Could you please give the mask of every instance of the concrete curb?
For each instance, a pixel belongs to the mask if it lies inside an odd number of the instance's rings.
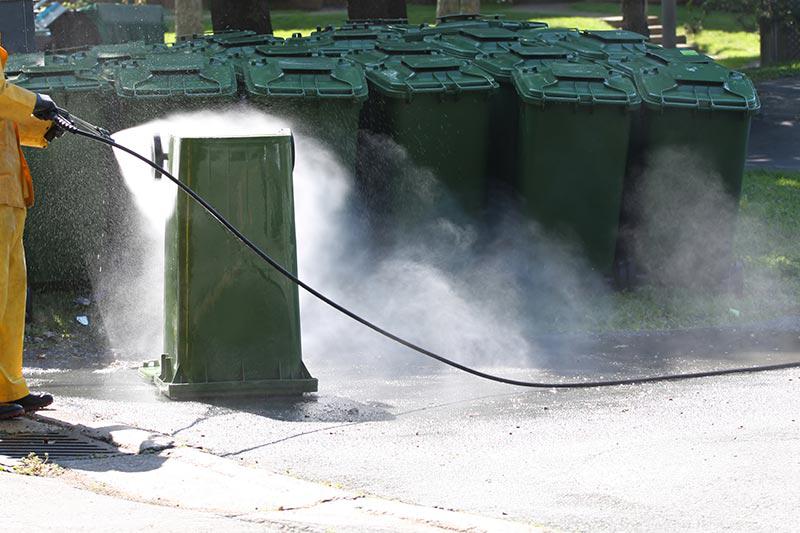
[[[112,444],[123,453],[110,457],[63,461],[59,463],[69,470],[59,480],[76,488],[129,501],[171,507],[223,516],[247,522],[288,528],[337,529],[375,531],[539,531],[537,527],[523,523],[484,517],[453,510],[431,508],[383,499],[338,488],[292,478],[176,443],[170,436],[62,411],[48,411],[3,429],[10,432],[54,431],[54,427]]]

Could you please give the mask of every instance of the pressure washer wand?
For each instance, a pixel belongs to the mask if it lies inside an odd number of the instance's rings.
[[[76,116],[71,114],[65,110],[59,108],[56,117],[54,121],[58,127],[67,132],[80,135],[81,131],[88,132],[92,132],[106,139],[112,139],[110,131],[101,127],[92,124]]]
[[[540,389],[581,389],[643,384],[648,383],[684,380],[738,374],[742,374],[800,368],[800,361],[778,364],[679,374],[671,374],[614,380],[545,383],[511,379],[487,373],[457,362],[418,345],[381,327],[340,304],[303,281],[284,267],[245,235],[206,200],[190,187],[154,162],[131,149],[117,143],[110,135],[108,131],[93,125],[63,111],[55,121],[65,131],[100,142],[129,154],[155,169],[159,173],[174,183],[184,192],[205,209],[208,213],[262,260],[292,282],[337,311],[381,335],[413,351],[461,371],[490,381],[522,387]]]

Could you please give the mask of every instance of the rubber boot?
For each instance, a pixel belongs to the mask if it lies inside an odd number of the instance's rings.
[[[0,420],[5,420],[15,418],[21,416],[25,414],[25,409],[21,406],[17,404],[11,403],[5,404],[0,404]]]
[[[53,396],[49,394],[30,394],[13,402],[23,408],[25,413],[30,413],[50,406],[54,400]]]

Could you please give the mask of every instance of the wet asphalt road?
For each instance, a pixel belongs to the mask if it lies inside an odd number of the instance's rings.
[[[224,456],[234,457],[306,479],[331,483],[405,501],[519,519],[570,530],[679,529],[796,530],[800,520],[800,370],[692,381],[574,391],[524,390],[493,384],[422,363],[409,355],[406,367],[378,359],[361,368],[339,367],[308,355],[307,363],[321,384],[321,393],[298,400],[236,400],[212,404],[164,402],[130,369],[103,372],[84,370],[37,375],[35,383],[55,392],[65,410],[83,409],[100,417],[166,433]],[[614,377],[800,360],[800,341],[797,328],[778,331],[744,332],[709,332],[550,342],[540,371],[494,369],[516,378],[569,379],[592,367],[588,377]],[[393,376],[383,375],[379,368],[393,366]]]

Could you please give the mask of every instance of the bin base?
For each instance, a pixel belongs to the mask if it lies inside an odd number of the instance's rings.
[[[156,386],[160,393],[173,400],[197,400],[201,399],[252,396],[295,396],[318,391],[318,382],[317,378],[293,379],[284,379],[241,381],[202,383],[174,383],[166,382],[160,379],[160,365],[156,362],[146,362],[139,370],[139,375]]]

